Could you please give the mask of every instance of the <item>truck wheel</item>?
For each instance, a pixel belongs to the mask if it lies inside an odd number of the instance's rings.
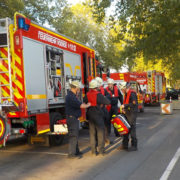
[[[4,138],[6,131],[6,125],[5,120],[1,115],[0,117],[0,140],[1,142]]]
[[[57,112],[52,112],[50,115],[50,126],[51,132],[54,132],[54,124],[56,124],[58,120],[61,120],[62,118],[61,114]],[[54,146],[55,145],[61,145],[64,139],[64,135],[51,135],[49,136],[50,144],[50,145]]]

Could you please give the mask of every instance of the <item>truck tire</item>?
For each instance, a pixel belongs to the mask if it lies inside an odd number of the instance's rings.
[[[61,145],[62,144],[64,139],[64,135],[50,135],[49,137],[50,145],[53,146]],[[54,132],[54,123],[55,125],[57,121],[61,119],[63,119],[60,113],[56,112],[52,112],[51,114],[50,112],[50,126],[51,132]]]
[[[6,131],[6,125],[5,120],[1,115],[0,117],[0,140],[1,142],[4,138]]]

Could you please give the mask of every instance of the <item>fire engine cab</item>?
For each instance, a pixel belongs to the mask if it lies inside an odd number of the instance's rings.
[[[13,22],[8,18],[0,19],[0,142],[1,146],[5,144],[9,136],[15,134],[27,134],[31,143],[35,143],[42,137],[41,141],[45,141],[46,137],[53,144],[60,144],[63,138],[62,134],[67,133],[67,129],[65,115],[65,97],[69,88],[69,82],[73,80],[79,80],[84,86],[79,98],[82,100],[83,95],[88,91],[88,82],[96,76],[96,70],[95,51],[83,44],[58,33],[41,26],[27,18],[23,14],[15,13]],[[80,118],[83,120],[84,116]]]

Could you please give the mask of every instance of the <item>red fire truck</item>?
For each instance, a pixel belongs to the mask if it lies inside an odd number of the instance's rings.
[[[69,81],[74,80],[79,80],[84,86],[84,87],[79,98],[82,99],[83,95],[87,92],[88,86],[88,82],[96,76],[96,70],[95,51],[83,44],[58,33],[41,26],[27,18],[23,14],[15,13],[13,22],[8,18],[0,19],[0,146],[4,145],[10,135],[24,134],[28,135],[29,140],[32,144],[39,141],[60,144],[63,138],[62,134],[67,133],[67,127],[65,119],[65,96],[69,88]],[[86,117],[82,116],[81,120]]]
[[[164,73],[160,72],[158,72],[154,70],[155,71],[140,72],[142,73],[137,72],[135,73],[137,77],[137,81],[140,85],[145,94],[144,99],[145,104],[155,104],[160,102],[160,100],[165,100],[166,94],[166,79]]]
[[[144,103],[143,98],[144,100],[144,95],[142,91],[139,83],[137,83],[136,78],[136,73],[132,72],[127,72],[125,73],[112,73],[110,74],[110,78],[114,79],[115,83],[118,85],[125,84],[127,82],[131,82],[132,86],[133,89],[137,92],[138,102],[138,108],[140,112],[144,112]],[[102,77],[105,82],[105,85],[107,80],[107,75],[105,74],[103,74]]]

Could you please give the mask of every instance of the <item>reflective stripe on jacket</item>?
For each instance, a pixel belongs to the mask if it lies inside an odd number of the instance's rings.
[[[119,96],[118,91],[118,87],[116,86],[115,85],[113,89],[114,91],[114,97],[118,97]],[[108,86],[106,89],[112,98],[112,94],[111,90],[109,90]]]
[[[123,104],[129,104],[130,98],[132,92],[137,93],[135,91],[131,90],[130,89],[126,95],[125,93]]]

